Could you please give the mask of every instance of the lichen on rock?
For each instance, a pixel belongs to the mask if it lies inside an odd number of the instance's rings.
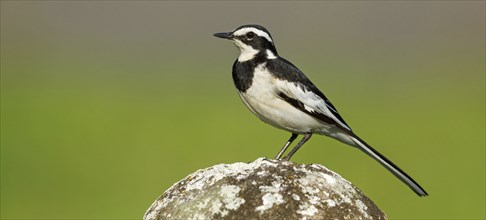
[[[144,220],[155,219],[386,219],[385,215],[375,204],[348,181],[323,166],[315,164],[309,165],[297,164],[292,162],[272,160],[264,158],[260,158],[253,162],[249,163],[220,164],[208,168],[196,171],[175,184],[160,196],[151,206],[144,215]]]

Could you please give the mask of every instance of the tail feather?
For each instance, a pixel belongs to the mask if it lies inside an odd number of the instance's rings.
[[[411,188],[414,192],[420,196],[427,196],[428,194],[421,186],[402,170],[392,162],[369,145],[357,136],[352,134],[350,137],[356,144],[360,149],[380,163],[382,165],[403,182]]]

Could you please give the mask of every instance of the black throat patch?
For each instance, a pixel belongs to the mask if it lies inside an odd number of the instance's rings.
[[[251,86],[253,81],[254,73],[255,70],[257,66],[267,61],[266,55],[261,52],[260,52],[252,59],[242,62],[240,62],[237,60],[234,62],[232,70],[232,75],[234,82],[235,85],[238,90],[243,93],[247,91]]]

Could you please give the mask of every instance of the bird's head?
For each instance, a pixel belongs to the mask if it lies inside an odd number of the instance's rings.
[[[269,59],[275,59],[278,55],[272,38],[270,34],[267,29],[262,26],[258,25],[244,25],[237,28],[231,32],[227,32],[215,33],[214,36],[225,39],[231,40],[237,46],[240,51],[240,55],[237,61],[243,62],[251,59],[258,55],[262,55]]]

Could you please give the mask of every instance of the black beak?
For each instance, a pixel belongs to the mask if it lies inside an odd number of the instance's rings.
[[[233,37],[231,33],[232,32],[223,32],[221,33],[214,33],[213,36],[220,38],[227,39],[231,39]]]

